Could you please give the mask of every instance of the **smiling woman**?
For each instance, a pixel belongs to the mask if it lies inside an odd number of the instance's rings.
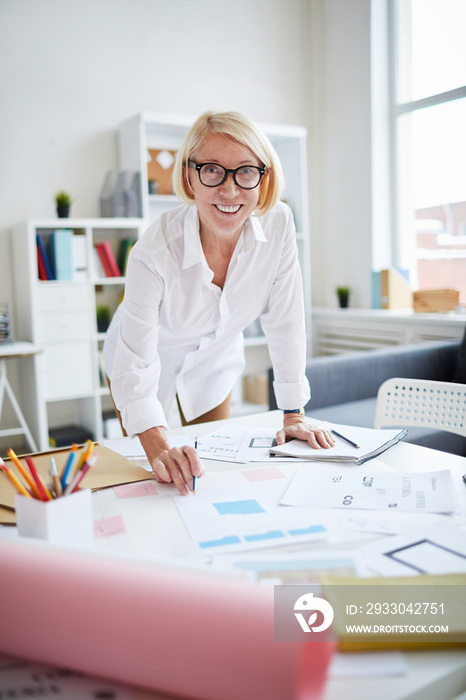
[[[183,495],[193,490],[193,477],[202,476],[202,467],[194,447],[170,448],[165,432],[167,412],[176,399],[183,424],[228,418],[232,390],[244,367],[243,330],[260,316],[274,368],[277,405],[285,411],[283,428],[277,432],[278,445],[291,437],[306,440],[315,449],[335,444],[330,432],[307,425],[299,409],[309,400],[309,386],[305,375],[306,341],[302,284],[293,218],[289,207],[278,201],[284,184],[280,162],[269,140],[251,120],[236,112],[208,112],[198,119],[188,133],[176,161],[173,178],[175,191],[184,204],[163,214],[149,228],[133,248],[128,261],[124,301],[115,314],[106,337],[104,355],[113,398],[127,434],[139,436],[157,480],[174,483]]]
[[[260,165],[253,153],[227,136],[212,133],[194,154],[192,159],[202,166],[198,169],[193,161],[189,161],[185,177],[199,214],[201,240],[205,251],[205,245],[209,245],[220,252],[219,248],[228,253],[236,244],[246,219],[251,216],[258,206],[260,190],[258,186],[261,178]],[[251,188],[251,176],[247,177],[248,184],[246,188],[239,184],[238,177],[240,182],[247,178],[245,173],[252,172],[255,180]],[[223,160],[221,165],[217,159]],[[218,285],[223,289],[223,283]]]

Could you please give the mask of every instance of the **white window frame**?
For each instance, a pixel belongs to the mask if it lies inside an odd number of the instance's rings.
[[[390,48],[390,87],[391,115],[390,124],[391,158],[392,162],[391,171],[392,220],[394,228],[394,234],[392,238],[392,257],[398,267],[402,267],[404,258],[402,236],[402,218],[399,191],[399,171],[400,167],[399,148],[399,118],[404,115],[414,113],[419,110],[447,103],[459,99],[466,98],[466,85],[440,93],[430,95],[424,98],[405,102],[398,102],[399,88],[399,39],[398,35],[399,19],[399,0],[390,0],[390,20],[389,24],[390,38],[389,44]]]

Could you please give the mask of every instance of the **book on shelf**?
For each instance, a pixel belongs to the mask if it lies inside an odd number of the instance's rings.
[[[101,261],[100,256],[98,252],[96,247],[94,245],[93,250],[93,261],[94,273],[95,277],[101,278],[106,277],[106,274]]]
[[[73,279],[78,280],[87,279],[87,263],[86,236],[81,234],[74,233],[72,237],[72,257]]]
[[[102,264],[106,277],[121,277],[121,272],[111,247],[108,241],[94,244]]]
[[[39,244],[38,243],[36,244],[37,250],[38,268],[38,272],[39,280],[43,281],[47,281],[48,279],[47,272],[45,266],[44,260],[42,254]]]
[[[40,281],[55,280],[78,280],[87,279],[87,245],[85,235],[75,233],[70,229],[56,229],[44,238],[43,234],[36,233],[36,243],[38,266],[38,276]]]
[[[412,293],[409,281],[409,274],[407,270],[396,268],[391,268],[372,272],[372,308],[377,309],[394,309],[411,308],[412,304]]]
[[[45,270],[46,280],[53,280],[54,276],[51,268],[46,249],[45,245],[44,240],[41,234],[37,233],[36,236],[36,241],[38,253],[38,260],[40,260],[39,265],[43,264],[43,270]],[[39,275],[40,273],[40,266],[39,268]]]
[[[135,242],[132,238],[125,238],[120,241],[117,262],[122,275],[125,276],[126,270],[129,254]]]
[[[73,233],[71,229],[58,229],[51,232],[47,244],[47,252],[54,279],[59,280],[73,280],[73,264],[72,243]]]

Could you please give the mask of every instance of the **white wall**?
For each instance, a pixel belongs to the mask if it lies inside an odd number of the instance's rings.
[[[233,108],[245,112],[259,122],[305,124],[308,116],[308,0],[65,0],[0,0],[0,242],[0,301],[11,301],[13,294],[8,262],[10,253],[10,226],[21,219],[55,217],[53,195],[59,188],[70,191],[75,200],[72,216],[99,216],[99,197],[105,173],[117,165],[115,128],[121,121],[142,110],[195,115],[209,108]]]
[[[371,307],[371,267],[390,264],[387,242],[390,227],[385,187],[388,175],[385,136],[387,74],[382,60],[374,73],[374,49],[380,54],[380,38],[386,29],[387,0],[65,0],[0,0],[0,260],[8,261],[10,253],[9,226],[25,218],[54,216],[53,194],[59,189],[68,189],[75,199],[72,216],[98,216],[99,197],[105,173],[117,165],[115,128],[121,121],[142,110],[195,115],[210,107],[240,109],[260,122],[302,124],[308,127],[311,233],[312,299],[313,305],[336,306],[335,286],[345,283],[353,288],[352,306]],[[0,300],[11,300],[13,292],[8,265],[3,264],[0,279]],[[380,108],[373,104],[378,92]],[[374,134],[374,114],[379,135]]]
[[[388,161],[389,150],[388,127],[388,67],[386,59],[387,43],[388,0],[311,0],[311,37],[310,128],[309,132],[312,288],[312,305],[331,307],[337,304],[335,286],[343,285],[352,287],[351,306],[371,308],[371,270],[390,265],[390,211],[388,195],[389,178]]]

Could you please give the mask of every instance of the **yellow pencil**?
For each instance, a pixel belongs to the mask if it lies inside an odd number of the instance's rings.
[[[28,484],[32,491],[35,497],[42,501],[40,493],[37,486],[32,477],[23,466],[15,453],[12,448],[8,448],[7,453],[12,461],[16,466]]]
[[[25,496],[29,498],[32,498],[31,494],[27,490],[19,480],[11,469],[8,469],[2,459],[0,457],[0,468],[10,480],[11,482],[20,494]]]
[[[76,468],[75,473],[76,474],[82,467],[89,457],[93,449],[93,444],[92,440],[88,439],[86,442]]]

